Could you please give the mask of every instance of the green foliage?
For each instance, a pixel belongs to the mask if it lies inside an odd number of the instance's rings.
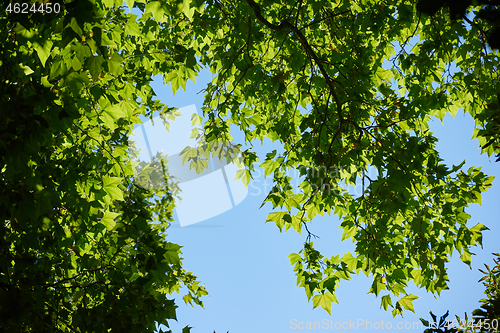
[[[268,216],[281,230],[306,231],[306,243],[298,253],[289,255],[298,282],[314,305],[330,312],[338,283],[362,272],[374,280],[369,291],[381,297],[381,306],[397,315],[412,309],[416,296],[405,291],[410,281],[436,295],[448,288],[446,263],[455,250],[470,265],[472,245],[481,245],[485,225],[468,226],[467,206],[481,202],[481,195],[493,182],[478,167],[446,166],[435,148],[437,140],[429,130],[428,121],[465,110],[477,121],[474,136],[489,155],[500,152],[496,134],[496,117],[489,105],[498,99],[498,52],[488,52],[477,17],[468,28],[445,15],[427,16],[417,14],[414,2],[389,0],[382,3],[373,0],[296,2],[256,1],[132,1],[101,0],[65,1],[61,13],[0,14],[1,71],[0,148],[0,229],[0,299],[16,300],[0,307],[2,329],[16,331],[149,331],[175,317],[175,303],[164,296],[187,286],[186,301],[201,304],[200,296],[206,294],[193,275],[182,269],[180,247],[165,240],[166,228],[172,212],[172,191],[159,171],[143,181],[163,190],[147,190],[132,183],[133,170],[159,169],[160,155],[148,165],[128,163],[128,136],[144,115],[153,119],[153,112],[160,112],[166,120],[172,109],[153,99],[152,77],[160,74],[175,92],[200,71],[199,61],[216,75],[205,91],[205,137],[208,144],[231,140],[230,128],[242,130],[249,145],[267,139],[281,143],[283,152],[272,151],[261,161],[251,147],[243,152],[246,169],[237,175],[248,184],[257,161],[275,181],[266,199],[277,210]],[[336,213],[344,236],[355,243],[355,251],[326,257],[314,248],[308,224],[315,216]],[[185,151],[185,161],[200,172],[205,151]],[[297,169],[304,181],[294,189],[287,173]],[[342,185],[361,185],[362,192],[352,195]],[[126,8],[137,8],[142,16],[126,12]]]
[[[499,320],[500,316],[500,253],[492,253],[496,258],[492,259],[496,265],[492,268],[485,264],[486,271],[479,269],[480,272],[485,275],[477,282],[482,282],[485,287],[484,293],[487,297],[480,300],[481,305],[480,308],[473,311],[471,321],[469,321],[466,313],[463,319],[456,316],[458,322],[463,329],[461,332],[473,333],[476,332],[499,332],[500,330]]]
[[[315,307],[320,306],[330,313],[338,282],[361,272],[374,279],[370,292],[381,296],[381,307],[392,308],[394,316],[413,309],[413,301],[419,297],[406,293],[410,281],[432,293],[439,294],[448,288],[447,262],[455,250],[465,263],[471,265],[471,246],[481,245],[484,224],[468,225],[470,215],[465,211],[470,204],[481,203],[481,193],[491,186],[492,179],[474,167],[446,166],[435,147],[437,140],[429,130],[429,122],[434,116],[442,120],[446,114],[455,115],[461,108],[475,119],[477,128],[473,135],[488,154],[500,153],[500,145],[491,141],[494,123],[486,108],[498,94],[498,53],[488,49],[477,17],[468,28],[443,13],[432,17],[419,14],[412,1],[349,1],[281,2],[272,0],[231,2],[193,1],[194,6],[206,6],[194,15],[190,26],[196,35],[197,58],[216,75],[207,88],[203,111],[208,118],[205,127],[207,141],[231,140],[230,129],[241,129],[250,148],[244,151],[246,170],[238,175],[251,178],[257,161],[268,176],[273,174],[274,186],[263,203],[270,202],[276,210],[267,217],[282,230],[306,231],[305,247],[290,257],[299,284]],[[355,252],[326,257],[314,249],[308,224],[315,217],[325,213],[338,215],[344,239],[353,240]],[[267,139],[281,143],[282,153],[273,150],[260,160],[252,149],[253,143]],[[293,185],[288,174],[297,169],[304,181],[297,187]],[[361,192],[353,195],[340,185],[359,185]],[[477,11],[482,7],[472,6],[471,11]],[[183,45],[188,49],[192,42]]]
[[[177,81],[184,86],[188,76],[199,69],[198,65],[181,57],[173,46],[191,38],[187,32],[187,16],[177,15],[166,22],[158,12],[152,14],[145,9],[153,3],[144,1],[126,2],[144,12],[140,18],[121,7],[121,1],[77,0],[61,3],[61,13],[7,13],[2,5],[0,16],[1,101],[0,122],[0,330],[7,332],[154,332],[158,324],[168,325],[167,320],[176,318],[176,306],[171,294],[183,291],[186,302],[202,305],[200,297],[207,294],[194,275],[182,268],[181,247],[165,240],[168,222],[172,220],[173,198],[169,188],[147,191],[132,183],[133,169],[128,160],[128,137],[136,123],[141,123],[140,116],[152,117],[154,112],[166,113],[172,110],[155,99],[150,85],[153,75],[178,72]],[[179,4],[175,2],[161,2],[166,12],[175,12]],[[184,36],[165,33],[169,28],[184,31]]]
[[[483,21],[482,29],[483,38],[487,36],[488,46],[494,49],[500,49],[500,8],[498,8],[499,2],[494,0],[455,0],[451,1],[447,0],[419,0],[416,6],[419,11],[428,15],[434,15],[440,11],[443,7],[447,9],[450,19],[459,20],[463,19],[470,24],[471,22],[466,15],[469,11],[469,7],[473,5],[485,5],[476,14],[477,18]]]
[[[500,318],[500,254],[496,253],[492,254],[497,258],[493,259],[496,265],[491,270],[488,265],[484,264],[487,271],[479,270],[485,275],[478,282],[482,282],[485,287],[485,292],[486,298],[480,300],[481,304],[481,307],[473,312],[474,318],[475,320],[484,322],[487,320],[491,321]],[[499,327],[495,330],[498,331]]]

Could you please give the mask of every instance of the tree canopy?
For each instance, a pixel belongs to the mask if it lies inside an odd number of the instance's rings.
[[[201,62],[210,68],[217,76],[207,88],[204,110],[209,118],[205,128],[208,138],[230,137],[229,125],[236,125],[244,134],[249,145],[266,138],[283,143],[284,153],[270,152],[260,164],[268,174],[274,175],[274,186],[266,199],[276,210],[267,218],[281,228],[307,232],[304,249],[289,256],[300,285],[316,307],[320,306],[329,312],[339,281],[362,271],[374,279],[370,292],[380,295],[384,309],[393,308],[394,315],[413,309],[412,302],[417,296],[407,294],[405,289],[409,282],[436,294],[447,288],[446,262],[455,250],[466,264],[471,262],[470,246],[481,245],[483,224],[467,227],[466,206],[481,202],[481,193],[491,185],[492,178],[485,175],[477,168],[462,169],[463,164],[449,167],[443,163],[435,146],[437,140],[429,130],[428,123],[432,116],[441,119],[448,113],[455,115],[460,108],[471,114],[479,127],[473,133],[488,154],[499,153],[497,52],[488,47],[485,36],[489,23],[475,17],[469,26],[449,16],[446,7],[433,17],[417,12],[413,2],[342,1],[306,3],[299,1],[283,4],[271,1],[256,2],[249,0],[235,5],[215,2],[199,15],[194,15],[192,26],[196,32],[197,22],[210,41],[200,54]],[[355,242],[356,252],[327,257],[315,250],[307,226],[308,221],[323,213],[339,215],[345,238]],[[258,156],[249,148],[243,152],[247,168],[242,177],[248,181]],[[305,178],[299,189],[294,188],[286,172],[297,168]],[[362,184],[362,193],[356,196],[348,193],[340,184],[352,184]],[[367,172],[370,167],[377,169],[377,177],[371,178]],[[469,8],[476,13],[482,6]]]
[[[168,108],[155,99],[150,84],[153,74],[182,70],[191,78],[195,72],[183,65],[188,57],[180,50],[165,51],[166,45],[176,45],[157,19],[155,3],[148,4],[144,15],[137,21],[137,15],[125,14],[120,2],[69,1],[62,3],[60,13],[20,12],[2,10],[0,21],[1,64],[0,179],[0,214],[1,218],[0,259],[0,326],[3,331],[58,332],[155,331],[157,324],[168,324],[166,320],[175,318],[175,302],[166,296],[185,288],[184,301],[202,305],[199,297],[207,294],[194,275],[182,269],[180,246],[165,240],[165,232],[172,215],[172,196],[167,188],[147,191],[133,183],[133,167],[125,162],[129,160],[128,136],[141,115],[152,117],[153,111],[168,112]],[[186,24],[180,16],[174,23],[179,30],[178,41]]]
[[[230,127],[244,132],[246,149],[242,151],[245,168],[238,176],[248,184],[258,162],[267,175],[273,175],[274,186],[266,199],[275,209],[267,218],[281,229],[306,233],[304,247],[289,257],[299,284],[313,303],[329,312],[340,280],[362,272],[374,280],[370,291],[380,297],[382,306],[397,315],[413,308],[412,301],[418,297],[405,291],[410,282],[437,295],[447,288],[446,262],[455,250],[470,265],[472,245],[481,245],[483,225],[468,226],[467,205],[481,202],[481,196],[493,180],[476,167],[446,166],[435,148],[437,139],[429,130],[428,121],[464,110],[475,119],[477,127],[471,134],[489,155],[500,153],[500,100],[497,69],[498,55],[487,43],[495,22],[475,14],[487,7],[495,14],[494,5],[475,4],[467,8],[467,19],[457,19],[449,7],[441,7],[430,16],[417,10],[414,1],[316,1],[306,2],[189,0],[177,1],[125,0],[69,0],[60,2],[60,12],[47,12],[45,2],[27,8],[3,5],[0,17],[1,68],[0,151],[0,230],[0,312],[2,329],[14,331],[149,331],[175,317],[175,302],[166,298],[186,285],[184,301],[202,305],[200,297],[207,293],[192,274],[182,268],[180,246],[166,241],[168,222],[172,219],[173,197],[166,180],[162,189],[145,189],[134,184],[133,169],[151,167],[129,163],[128,137],[136,124],[158,112],[166,117],[175,109],[155,99],[150,83],[157,74],[176,91],[205,67],[216,75],[204,91],[205,137],[208,143],[232,140]],[[355,252],[326,256],[315,249],[308,223],[318,215],[335,214],[340,218],[343,237],[355,243]],[[267,139],[280,143],[284,149],[271,151],[261,161],[251,146]],[[304,181],[295,189],[288,173],[298,169]],[[361,184],[362,192],[353,196],[341,185]],[[376,176],[369,175],[369,168],[376,169]]]
[[[484,262],[485,269],[478,269],[483,275],[478,282],[482,282],[485,288],[484,293],[486,297],[480,300],[480,307],[472,312],[472,318],[469,320],[466,312],[463,318],[456,316],[457,321],[463,329],[460,331],[470,333],[479,332],[499,332],[500,328],[498,320],[500,313],[500,253],[493,253],[495,266],[491,268]]]

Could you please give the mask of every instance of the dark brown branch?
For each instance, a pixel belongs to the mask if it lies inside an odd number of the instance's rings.
[[[311,47],[304,35],[297,26],[293,25],[289,21],[285,19],[278,25],[273,24],[263,17],[261,7],[253,0],[246,0],[250,7],[253,9],[257,19],[267,27],[275,31],[280,31],[286,28],[290,29],[295,35],[297,35],[308,56],[312,58],[320,70],[326,81],[328,85],[331,95],[333,96],[337,106],[337,112],[340,122],[343,122],[342,111],[342,107],[339,99],[335,91],[335,87],[333,83],[325,69],[321,61]]]

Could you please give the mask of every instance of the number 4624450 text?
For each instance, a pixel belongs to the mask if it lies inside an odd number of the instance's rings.
[[[58,14],[61,10],[61,5],[58,3],[43,3],[39,4],[19,3],[9,3],[6,8],[6,12],[10,13],[21,14],[26,14],[39,12],[49,14],[54,13]]]

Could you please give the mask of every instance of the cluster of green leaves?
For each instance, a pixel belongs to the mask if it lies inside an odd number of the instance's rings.
[[[194,275],[182,268],[181,247],[165,240],[168,223],[172,219],[173,199],[169,188],[155,186],[156,190],[145,190],[132,182],[134,165],[128,163],[128,138],[135,124],[141,123],[141,116],[152,117],[154,112],[165,114],[172,110],[155,99],[150,85],[153,75],[160,74],[174,86],[185,86],[186,79],[192,79],[199,68],[191,52],[186,53],[183,45],[191,42],[188,19],[195,12],[182,1],[125,1],[142,12],[140,17],[130,13],[119,0],[68,0],[61,3],[62,13],[7,13],[2,3],[0,17],[0,222],[0,330],[8,332],[155,332],[158,323],[168,325],[167,319],[175,319],[175,302],[167,296],[183,290],[185,303],[202,305],[200,297],[207,294]]]
[[[440,15],[447,15],[452,20],[464,21],[472,25],[479,33],[483,49],[488,52],[487,46],[494,49],[500,49],[500,10],[498,1],[485,0],[475,1],[470,0],[452,1],[439,0],[441,1],[418,0],[417,8],[423,12],[436,17],[436,13],[440,12]],[[498,85],[494,77],[490,75],[490,82],[494,85],[494,89],[488,91],[483,97],[486,102],[486,107],[482,106],[483,110],[475,116],[476,124],[480,127],[475,129],[474,133],[474,137],[478,137],[481,146],[483,150],[487,150],[490,156],[494,150],[498,152],[500,148],[500,94],[497,89]],[[470,21],[466,15],[474,1],[476,5],[472,13],[475,18],[475,22]],[[492,64],[496,71],[496,64],[489,62],[485,62],[488,69]],[[496,154],[497,159],[496,162],[500,161],[500,153]],[[448,10],[442,10],[443,6]],[[462,66],[463,69],[467,67]]]
[[[284,153],[270,152],[262,162],[251,147],[243,152],[247,169],[238,175],[248,183],[258,161],[267,173],[274,175],[274,186],[265,200],[276,209],[266,220],[275,222],[280,229],[306,230],[307,238],[303,250],[290,256],[298,281],[315,307],[320,306],[330,312],[338,282],[362,271],[374,280],[370,292],[380,296],[384,309],[393,308],[393,315],[402,314],[404,309],[413,311],[412,301],[418,297],[407,293],[406,288],[410,282],[437,295],[447,288],[446,262],[455,250],[466,264],[471,264],[471,246],[481,245],[483,225],[468,226],[467,205],[481,202],[481,193],[491,186],[492,179],[474,167],[462,171],[463,164],[450,167],[444,164],[435,147],[437,140],[429,130],[428,124],[432,117],[443,119],[446,114],[455,115],[460,108],[471,114],[478,126],[474,134],[489,155],[500,152],[499,144],[486,145],[488,139],[485,135],[490,118],[484,117],[487,106],[498,93],[498,53],[487,49],[483,30],[474,22],[467,29],[462,22],[451,20],[444,9],[433,17],[418,13],[414,2],[361,0],[345,1],[284,2],[271,0],[219,1],[209,0],[201,11],[194,12],[191,23],[198,49],[196,55],[216,76],[208,86],[203,110],[208,118],[205,127],[207,141],[231,140],[230,128],[241,130],[250,146],[267,138],[282,143]],[[352,239],[356,252],[325,257],[313,248],[308,224],[314,217],[326,213],[339,215],[344,239]],[[298,170],[305,178],[297,189],[292,186],[289,170]],[[340,185],[362,184],[362,193],[353,196]],[[377,169],[377,177],[369,176],[369,168]],[[203,6],[202,1],[193,1],[195,7]]]
[[[500,148],[500,94],[498,93],[496,101],[488,104],[486,109],[482,113],[478,114],[477,118],[479,123],[484,125],[480,128],[475,129],[475,133],[481,141],[483,143],[482,148],[487,149],[498,151]],[[500,153],[497,153],[496,158],[497,156],[496,162],[500,162]],[[493,146],[493,149],[488,147]]]
[[[491,48],[500,49],[500,8],[498,7],[500,4],[497,0],[457,0],[453,1],[447,0],[419,0],[417,4],[417,9],[422,12],[432,16],[439,12],[444,7],[448,9],[449,17],[452,19],[456,19],[460,20],[464,19],[470,23],[466,15],[469,11],[469,7],[473,5],[484,5],[477,14],[477,18],[480,18],[487,23],[487,27],[483,31],[483,37],[487,37],[488,44]]]
[[[500,316],[500,253],[492,253],[496,258],[493,259],[495,266],[491,268],[484,263],[486,270],[478,269],[484,276],[477,282],[482,282],[485,287],[484,293],[487,297],[480,300],[481,306],[472,312],[472,316],[471,321],[468,320],[467,313],[462,319],[457,316],[456,317],[462,328],[461,332],[467,333],[484,332],[500,332],[500,324],[499,320]]]
[[[500,317],[500,254],[494,253],[495,258],[493,258],[495,265],[491,270],[488,265],[484,264],[487,271],[479,270],[485,275],[478,282],[482,282],[485,287],[484,293],[487,297],[480,300],[481,304],[481,307],[473,312],[474,319],[484,321],[488,318],[490,322],[494,319],[498,320]],[[498,332],[500,329],[498,326],[494,329]]]

